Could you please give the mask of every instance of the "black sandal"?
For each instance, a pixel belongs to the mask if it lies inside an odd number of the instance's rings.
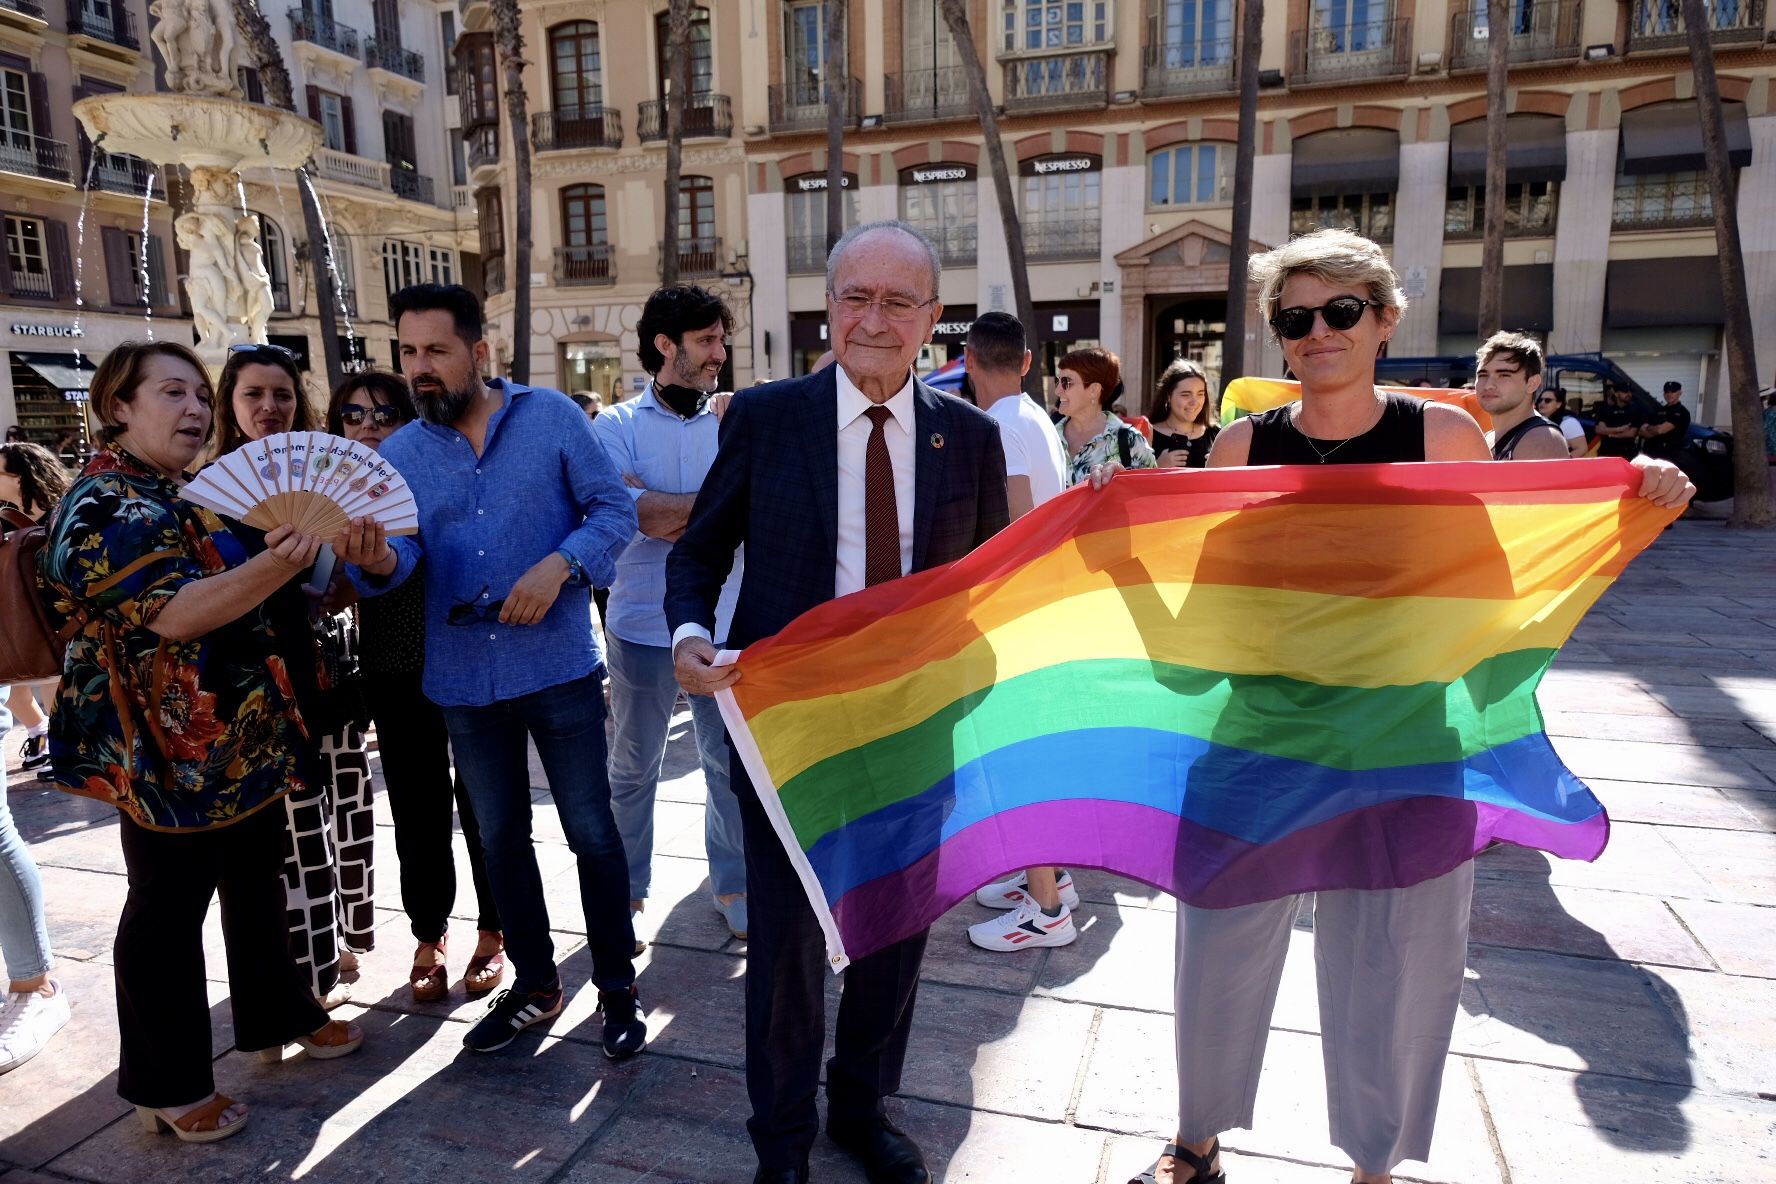
[[[1226,1177],[1224,1172],[1218,1171],[1211,1173],[1210,1169],[1220,1152],[1218,1138],[1213,1141],[1207,1155],[1199,1156],[1176,1143],[1166,1143],[1161,1156],[1170,1156],[1177,1162],[1191,1168],[1194,1174],[1189,1177],[1174,1177],[1175,1184],[1225,1184]],[[1139,1176],[1130,1180],[1128,1184],[1157,1184],[1158,1161]]]

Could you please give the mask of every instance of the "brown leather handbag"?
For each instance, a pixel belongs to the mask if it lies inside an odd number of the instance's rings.
[[[39,587],[39,560],[48,539],[47,529],[15,509],[0,511],[6,530],[0,541],[0,685],[54,678],[62,673],[66,642],[52,623]]]

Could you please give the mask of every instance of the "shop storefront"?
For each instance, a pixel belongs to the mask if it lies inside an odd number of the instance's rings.
[[[1035,305],[1035,336],[1039,344],[1039,351],[1032,364],[1040,367],[1049,408],[1053,410],[1056,371],[1059,359],[1071,350],[1100,345],[1100,306],[1095,302],[1042,302]],[[1132,414],[1137,413],[1135,406],[1126,404]]]
[[[620,344],[612,340],[561,343],[558,372],[561,389],[569,393],[587,392],[599,394],[608,406],[624,398]]]
[[[825,311],[813,312],[791,312],[790,317],[790,377],[808,375],[822,353],[829,349],[827,318]]]
[[[96,367],[83,353],[72,351],[55,353],[16,351],[10,352],[10,374],[17,425],[23,430],[25,440],[49,446],[70,461],[89,452],[92,428],[87,415],[90,381]]]
[[[0,370],[0,425],[21,427],[26,439],[60,450],[70,458],[90,440],[93,427],[87,416],[88,389],[92,374],[109,349],[127,340],[140,340],[145,336],[142,318],[93,314],[78,321],[71,311],[12,308],[0,312],[0,347],[6,355]],[[189,339],[189,321],[167,321],[163,327],[157,319],[156,329],[178,340]]]
[[[975,306],[944,306],[942,317],[934,326],[930,342],[922,347],[914,368],[918,374],[924,374],[962,356],[969,330],[977,314]]]

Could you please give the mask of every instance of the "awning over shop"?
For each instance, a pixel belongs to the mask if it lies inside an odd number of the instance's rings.
[[[1536,333],[1551,331],[1553,316],[1553,264],[1533,264],[1504,267],[1502,325],[1509,330]],[[1449,335],[1476,334],[1475,347],[1479,344],[1477,333],[1481,268],[1444,268],[1441,274],[1438,321],[1440,334]]]
[[[1098,340],[1100,333],[1100,310],[1097,302],[1087,303],[1038,303],[1034,309],[1037,326],[1036,340],[1065,342]]]
[[[1714,256],[1687,256],[1683,257],[1610,261],[1606,274],[1604,326],[1608,329],[1684,325],[1719,325],[1724,323],[1724,306],[1717,260]]]
[[[51,387],[62,392],[73,401],[85,401],[89,384],[96,367],[84,354],[66,353],[31,353],[15,352],[12,357],[46,382]]]
[[[1704,170],[1705,162],[1699,113],[1695,101],[1676,101],[1641,107],[1622,113],[1620,170],[1629,175],[1639,175]],[[1752,162],[1751,137],[1744,103],[1725,100],[1722,105],[1729,158],[1734,167],[1746,167]]]
[[[1566,129],[1564,119],[1553,116],[1531,115],[1511,115],[1506,120],[1506,177],[1512,183],[1564,180],[1566,172]],[[1455,125],[1451,130],[1449,183],[1454,186],[1479,186],[1484,184],[1486,165],[1486,120],[1482,118]]]
[[[1372,128],[1344,128],[1314,133],[1295,140],[1292,145],[1292,191],[1295,196],[1318,196],[1395,191],[1398,187],[1400,144],[1398,132]]]

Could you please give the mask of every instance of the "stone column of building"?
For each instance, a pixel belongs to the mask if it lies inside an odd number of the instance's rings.
[[[787,266],[785,198],[780,189],[750,194],[746,200],[750,268],[753,276],[753,321],[751,327],[754,376],[775,379],[789,377],[791,353]],[[771,338],[769,352],[764,344],[767,335]]]
[[[1103,168],[1100,186],[1101,219],[1100,340],[1103,346],[1122,357],[1130,390],[1143,390],[1153,376],[1145,375],[1142,338],[1125,339],[1120,292],[1105,289],[1113,286],[1121,270],[1114,257],[1140,243],[1146,236],[1145,204],[1146,164],[1139,156],[1138,133],[1107,137],[1106,150],[1116,152],[1116,141],[1121,140],[1120,164]]]
[[[1280,246],[1289,239],[1292,155],[1288,152],[1261,153],[1254,157],[1251,239],[1268,247]],[[1247,373],[1256,376],[1281,377],[1284,366],[1282,355],[1267,325],[1262,322],[1257,308],[1248,310]]]
[[[1758,388],[1776,384],[1776,317],[1769,311],[1776,307],[1776,220],[1769,212],[1776,207],[1776,113],[1749,118],[1752,146],[1751,166],[1741,170],[1738,197],[1739,229],[1754,329]],[[1722,422],[1728,417],[1724,411],[1716,417]]]
[[[1409,312],[1396,331],[1389,353],[1401,357],[1437,355],[1440,283],[1449,162],[1449,140],[1444,139],[1402,144],[1392,260],[1408,295]]]
[[[976,274],[977,284],[975,307],[981,312],[997,310],[1017,313],[1012,289],[1010,264],[997,197],[990,170],[982,167],[977,183],[977,206],[978,218]],[[1025,326],[1033,346],[1037,339],[1034,326]]]
[[[1605,129],[1569,130],[1566,139],[1567,170],[1561,185],[1556,216],[1553,325],[1548,352],[1561,353],[1600,351],[1619,132],[1614,126]]]

